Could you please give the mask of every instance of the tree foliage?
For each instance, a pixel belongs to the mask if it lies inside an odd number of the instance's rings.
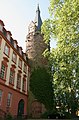
[[[79,96],[79,0],[50,0],[50,5],[49,10],[51,17],[50,19],[45,21],[43,24],[42,29],[43,34],[44,32],[44,37],[45,41],[51,40],[52,38],[56,40],[57,42],[57,47],[52,49],[50,56],[50,61],[53,67],[53,77],[54,91],[56,102],[56,107],[57,105],[59,106],[61,111],[67,111],[71,113],[71,114],[75,114],[76,110],[77,111],[79,106],[78,102]]]
[[[40,102],[44,104],[47,109],[50,110],[53,108],[53,88],[52,87],[51,76],[49,72],[46,72],[48,71],[44,68],[37,68],[36,70],[35,68],[31,75],[30,82],[30,89],[34,95],[36,99]]]

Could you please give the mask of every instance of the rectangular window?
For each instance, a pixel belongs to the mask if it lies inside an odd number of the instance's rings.
[[[15,72],[11,70],[10,73],[10,77],[9,82],[10,84],[14,84],[14,78],[15,80],[14,76],[15,78]]]
[[[1,67],[0,78],[5,79],[6,75],[6,68],[4,64],[3,63]]]
[[[10,52],[10,47],[6,44],[5,43],[4,52],[8,57]]]
[[[17,56],[13,51],[13,55],[12,58],[13,62],[15,62],[16,64]]]
[[[17,74],[17,88],[20,88],[21,86],[21,75],[19,74]]]
[[[22,60],[20,58],[19,61],[18,65],[21,69],[22,67]]]
[[[27,66],[28,65],[24,64],[24,72],[27,73]]]
[[[2,99],[2,95],[3,91],[1,89],[0,92],[0,104],[1,106]]]
[[[7,107],[10,107],[11,105],[12,93],[8,93],[7,103]]]
[[[26,89],[26,81],[27,80],[23,79],[22,90],[25,91]]]

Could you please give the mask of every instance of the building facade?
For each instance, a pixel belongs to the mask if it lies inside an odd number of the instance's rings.
[[[4,28],[4,24],[3,21],[0,20],[0,110],[2,110],[13,115],[13,116],[22,115],[27,115],[27,106],[28,92],[27,83],[29,78],[30,72],[30,67],[28,63],[28,60],[26,56],[26,53],[23,52],[21,47],[19,47],[17,41],[12,38],[12,35],[10,31],[8,31]]]
[[[29,63],[31,67],[31,73],[33,69],[40,67],[46,67],[47,69],[48,63],[48,62],[46,58],[44,58],[43,53],[48,47],[48,45],[44,42],[43,35],[41,33],[41,28],[42,22],[40,14],[39,4],[37,7],[36,13],[35,20],[30,23],[28,27],[28,34],[26,38],[26,54],[28,55]],[[28,115],[30,115],[34,118],[40,118],[41,114],[45,112],[46,109],[45,109],[44,105],[40,103],[36,100],[35,100],[34,96],[30,90],[30,88],[27,90],[29,91],[28,94],[29,92],[28,101]],[[30,79],[28,83],[29,85],[30,83]]]

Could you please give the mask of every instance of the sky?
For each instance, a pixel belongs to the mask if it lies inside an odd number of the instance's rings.
[[[37,6],[39,3],[40,12],[42,13],[40,13],[42,21],[43,21],[48,18],[49,18],[49,13],[48,9],[49,5],[49,0],[0,0],[0,18],[4,23],[6,30],[10,31],[12,34],[13,39],[17,40],[18,44],[18,45],[22,47],[24,52],[25,52],[26,42],[25,44],[27,33],[28,35],[28,27],[31,21],[33,21],[35,17],[36,13]]]

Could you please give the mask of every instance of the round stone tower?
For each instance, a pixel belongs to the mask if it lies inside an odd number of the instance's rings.
[[[47,61],[45,57],[44,59],[43,53],[47,47],[47,46],[44,41],[43,39],[43,35],[41,33],[41,29],[42,21],[40,15],[39,4],[36,11],[36,16],[34,21],[31,22],[28,28],[28,34],[26,38],[26,52],[28,56],[30,63],[31,67],[32,68],[30,69],[35,68],[39,66],[41,67],[42,65],[42,67],[47,65]]]
[[[47,45],[44,41],[43,39],[43,35],[41,33],[41,29],[42,21],[40,16],[40,12],[39,5],[37,7],[35,20],[30,23],[28,29],[28,34],[26,38],[26,53],[28,57],[31,68],[31,71],[35,68],[39,67],[37,66],[42,67],[47,67],[47,60],[48,59],[44,58],[43,53],[48,46]],[[41,114],[42,113],[44,112],[44,106],[34,99],[34,97],[30,90],[31,89],[28,89],[29,94],[28,101],[28,114],[31,114],[33,118],[34,117],[38,117],[38,119]],[[29,88],[29,84],[30,80],[28,83],[28,88]],[[38,112],[39,111],[41,112]]]

